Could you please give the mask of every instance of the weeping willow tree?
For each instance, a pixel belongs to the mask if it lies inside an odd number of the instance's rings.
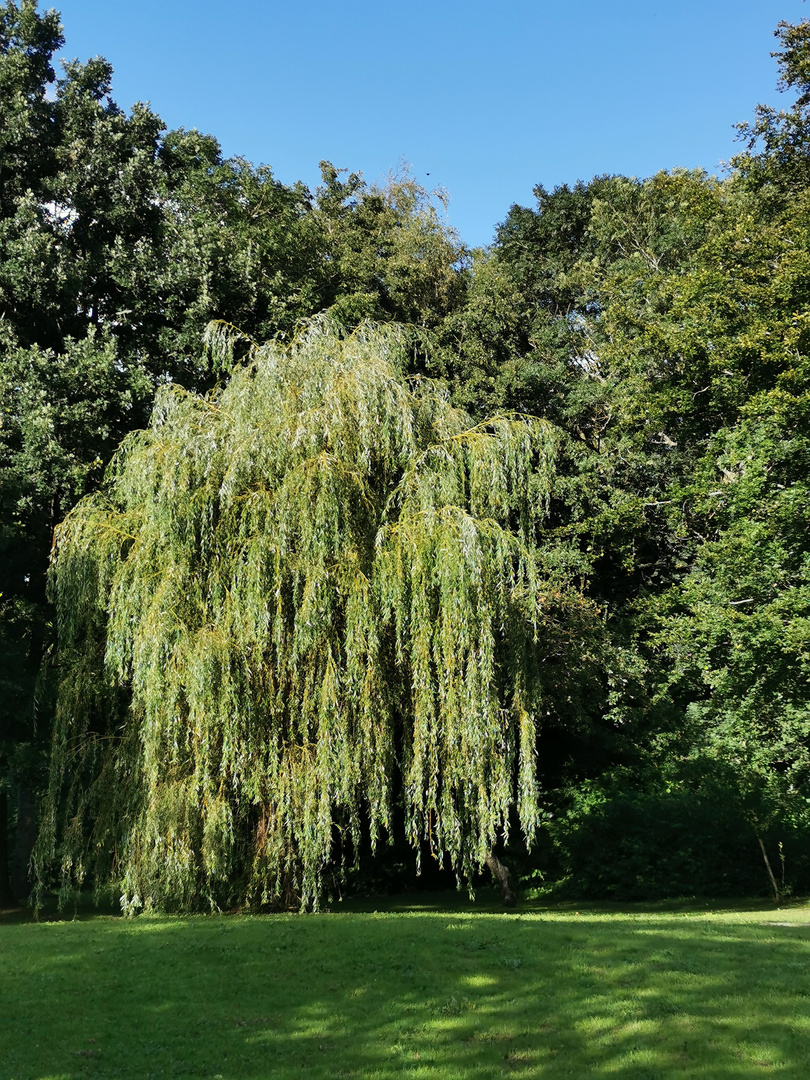
[[[51,581],[58,614],[60,684],[47,805],[35,859],[41,883],[58,877],[64,890],[91,880],[121,882],[125,910],[268,902],[293,891],[302,905],[317,905],[325,870],[342,851],[391,837],[395,803],[415,850],[424,845],[468,879],[509,826],[510,805],[530,840],[538,824],[537,746],[539,717],[553,709],[555,689],[545,676],[548,656],[565,656],[588,607],[538,541],[547,512],[560,436],[543,420],[504,415],[474,426],[433,383],[402,378],[403,341],[396,331],[364,327],[347,338],[323,321],[312,325],[290,346],[254,346],[223,388],[204,398],[167,386],[157,400],[150,428],[127,437],[109,468],[104,489],[80,503],[56,533]]]

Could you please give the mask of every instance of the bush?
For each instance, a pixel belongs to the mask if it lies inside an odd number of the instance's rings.
[[[770,894],[770,884],[755,834],[735,806],[690,792],[666,793],[631,792],[597,799],[592,794],[549,826],[557,865],[558,891],[581,898],[635,900],[647,900],[692,896],[730,896]],[[806,855],[810,830],[775,824],[763,838],[775,874],[786,893],[810,889],[810,861]]]

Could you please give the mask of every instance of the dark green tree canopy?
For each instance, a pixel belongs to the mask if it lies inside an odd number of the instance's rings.
[[[779,109],[763,104],[756,105],[754,122],[738,124],[739,137],[746,143],[746,150],[731,163],[746,176],[751,184],[779,207],[784,208],[784,198],[807,187],[810,176],[810,111],[810,22],[805,20],[795,25],[782,20],[774,32],[782,48],[771,54],[778,62],[780,74],[778,86],[782,92],[795,92],[796,98],[788,109]]]

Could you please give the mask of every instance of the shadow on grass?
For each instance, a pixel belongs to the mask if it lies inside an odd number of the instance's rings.
[[[621,901],[559,900],[547,895],[523,895],[513,914],[609,915],[632,914],[650,915],[763,912],[802,908],[810,902],[804,897],[788,898],[776,905],[770,898],[698,898],[694,897],[638,902]],[[365,896],[331,901],[325,908],[332,913],[370,913],[505,914],[498,889],[491,887],[478,887],[473,898],[464,890],[438,889]],[[53,922],[94,920],[101,916],[120,916],[120,906],[111,891],[98,901],[91,892],[80,893],[75,903],[59,911],[56,895],[46,896],[44,906],[37,915],[31,906],[0,907],[0,925],[41,921]]]
[[[23,923],[46,922],[84,921],[113,916],[120,917],[121,913],[120,905],[109,896],[97,901],[90,892],[80,894],[76,902],[60,910],[56,895],[46,896],[43,906],[37,913],[31,905],[18,904],[12,907],[0,908],[0,926]]]
[[[634,914],[651,915],[759,912],[771,912],[793,908],[804,908],[808,902],[804,897],[784,899],[778,906],[770,898],[685,898],[637,902],[621,901],[557,900],[547,896],[530,896],[524,896],[512,914],[586,914],[601,915]],[[474,900],[464,891],[415,892],[371,897],[354,898],[329,905],[332,912],[414,912],[507,914],[502,905],[499,892],[494,889],[477,889]],[[810,908],[807,909],[810,922]]]
[[[243,1080],[285,1080],[289,1077],[421,1078],[478,1080],[504,1074],[519,1077],[701,1078],[806,1077],[810,1074],[810,932],[802,926],[776,926],[766,910],[755,917],[584,913],[568,918],[555,911],[489,915],[478,910],[264,917],[99,919],[76,923],[45,923],[5,927],[0,952],[0,997],[5,1002],[0,1041],[3,1080],[62,1080],[191,1076]]]

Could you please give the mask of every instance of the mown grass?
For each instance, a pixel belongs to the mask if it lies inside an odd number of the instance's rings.
[[[570,910],[534,907],[503,915],[452,900],[446,907],[332,913],[311,916],[94,918],[80,921],[11,922],[0,926],[0,1073],[3,1080],[78,1080],[82,1078],[219,1077],[227,1080],[347,1077],[377,1080],[405,1076],[427,1080],[586,1077],[625,1079],[810,1077],[810,907],[725,910]]]

